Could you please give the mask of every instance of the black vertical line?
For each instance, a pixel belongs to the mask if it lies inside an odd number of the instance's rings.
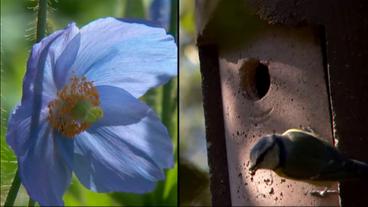
[[[199,47],[200,68],[202,77],[202,85],[203,103],[205,118],[208,160],[210,175],[210,189],[212,197],[212,206],[231,206],[231,200],[229,179],[228,170],[227,156],[225,135],[224,122],[222,99],[220,76],[218,57],[218,50],[216,45],[205,45]]]

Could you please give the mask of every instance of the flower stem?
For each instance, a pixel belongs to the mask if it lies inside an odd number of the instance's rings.
[[[175,133],[175,118],[176,114],[174,114],[176,108],[172,106],[177,104],[177,96],[173,96],[173,91],[178,88],[174,85],[178,82],[172,79],[167,83],[163,86],[162,95],[162,99],[161,103],[162,105],[161,118],[163,122],[167,128],[169,133],[173,140],[174,150],[176,154],[177,146],[177,136],[173,133]],[[167,179],[165,183],[159,183],[157,189],[157,195],[161,200],[161,202],[167,204],[171,202],[167,199],[168,195],[174,186],[175,185],[172,179],[176,180],[175,175],[177,172],[177,167],[166,172]],[[178,0],[171,0],[170,5],[169,11],[170,15],[169,29],[169,33],[174,36],[176,41],[177,19],[177,6]]]
[[[29,199],[28,207],[34,207],[35,205],[35,201],[30,198]]]
[[[172,0],[171,3],[171,12],[172,10],[170,21],[169,33],[174,36],[175,39],[177,39],[177,30],[178,22],[177,18],[178,18],[177,14],[178,0]]]
[[[172,99],[171,95],[173,87],[173,80],[170,80],[169,82],[165,84],[163,88],[162,101],[162,110],[161,117],[163,122],[167,128],[171,136],[172,136],[172,118],[171,103]]]
[[[19,175],[19,171],[18,169],[15,175],[9,191],[5,202],[4,205],[5,206],[13,206],[14,204],[14,202],[17,196],[18,190],[19,192],[20,182]]]
[[[36,42],[39,42],[45,35],[47,20],[47,8],[48,0],[39,0],[38,10],[37,27],[37,33]]]
[[[39,42],[45,37],[47,21],[47,14],[48,0],[39,0],[38,3],[38,8],[37,27],[37,31],[36,42]],[[36,127],[35,126],[39,123],[39,119],[41,104],[41,96],[37,95],[35,95],[33,102],[33,106],[34,110],[32,114],[31,125],[30,136],[31,136],[36,133],[35,131]],[[43,73],[43,66],[41,70],[40,68],[36,75],[34,87],[35,92],[36,91],[42,91]],[[30,196],[28,206],[34,207],[35,203],[35,202]]]
[[[48,4],[47,0],[39,0],[38,4],[38,8],[37,29],[37,34],[36,41],[39,42],[45,35],[46,26],[47,12],[47,4]],[[13,206],[19,190],[21,182],[20,183],[19,173],[19,169],[17,169],[11,186],[6,199],[4,206]],[[34,202],[30,197],[29,206],[34,206]],[[39,121],[35,122],[38,123],[38,122]],[[35,130],[30,130],[33,131]]]
[[[171,136],[173,136],[173,132],[172,126],[173,128],[172,113],[175,111],[172,111],[172,90],[174,89],[174,85],[173,80],[171,80],[163,86],[162,105],[162,110],[161,117],[163,122],[166,126]],[[175,10],[176,12],[177,6],[177,0],[172,0],[171,3],[171,15],[169,31],[174,37],[176,40],[177,20],[177,16]],[[177,103],[177,101],[175,98],[174,102]]]

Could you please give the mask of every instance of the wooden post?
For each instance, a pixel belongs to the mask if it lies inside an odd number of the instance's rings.
[[[215,45],[199,46],[199,54],[201,61],[202,86],[203,102],[205,117],[207,144],[208,156],[208,160],[210,167],[210,181],[211,183],[210,188],[212,196],[212,206],[227,206],[231,205],[228,173],[227,168],[227,154],[226,150],[224,126],[223,123],[224,121],[222,113],[223,111],[221,95],[221,88],[219,83],[220,77],[219,72],[218,55],[217,48]]]

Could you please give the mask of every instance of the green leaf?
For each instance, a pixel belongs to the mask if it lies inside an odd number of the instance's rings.
[[[1,136],[1,154],[0,152],[1,158],[1,175],[0,179],[1,183],[1,205],[4,205],[5,199],[6,198],[10,188],[16,172],[17,166],[17,162],[16,158],[13,153],[9,148],[6,142],[5,141],[5,129],[3,120],[1,124],[2,125]]]
[[[68,189],[64,196],[64,200],[65,206],[119,206],[120,204],[115,201],[111,198],[110,194],[104,193],[97,193],[90,190],[84,187],[75,176],[73,176],[71,184]]]
[[[144,5],[142,0],[126,0],[126,2],[124,16],[130,18],[143,18],[147,15],[145,15],[145,10]]]

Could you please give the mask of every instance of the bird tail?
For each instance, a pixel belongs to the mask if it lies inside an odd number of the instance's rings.
[[[345,170],[349,176],[345,177],[348,179],[351,179],[368,180],[368,164],[357,160],[349,160],[347,163],[346,161]]]

